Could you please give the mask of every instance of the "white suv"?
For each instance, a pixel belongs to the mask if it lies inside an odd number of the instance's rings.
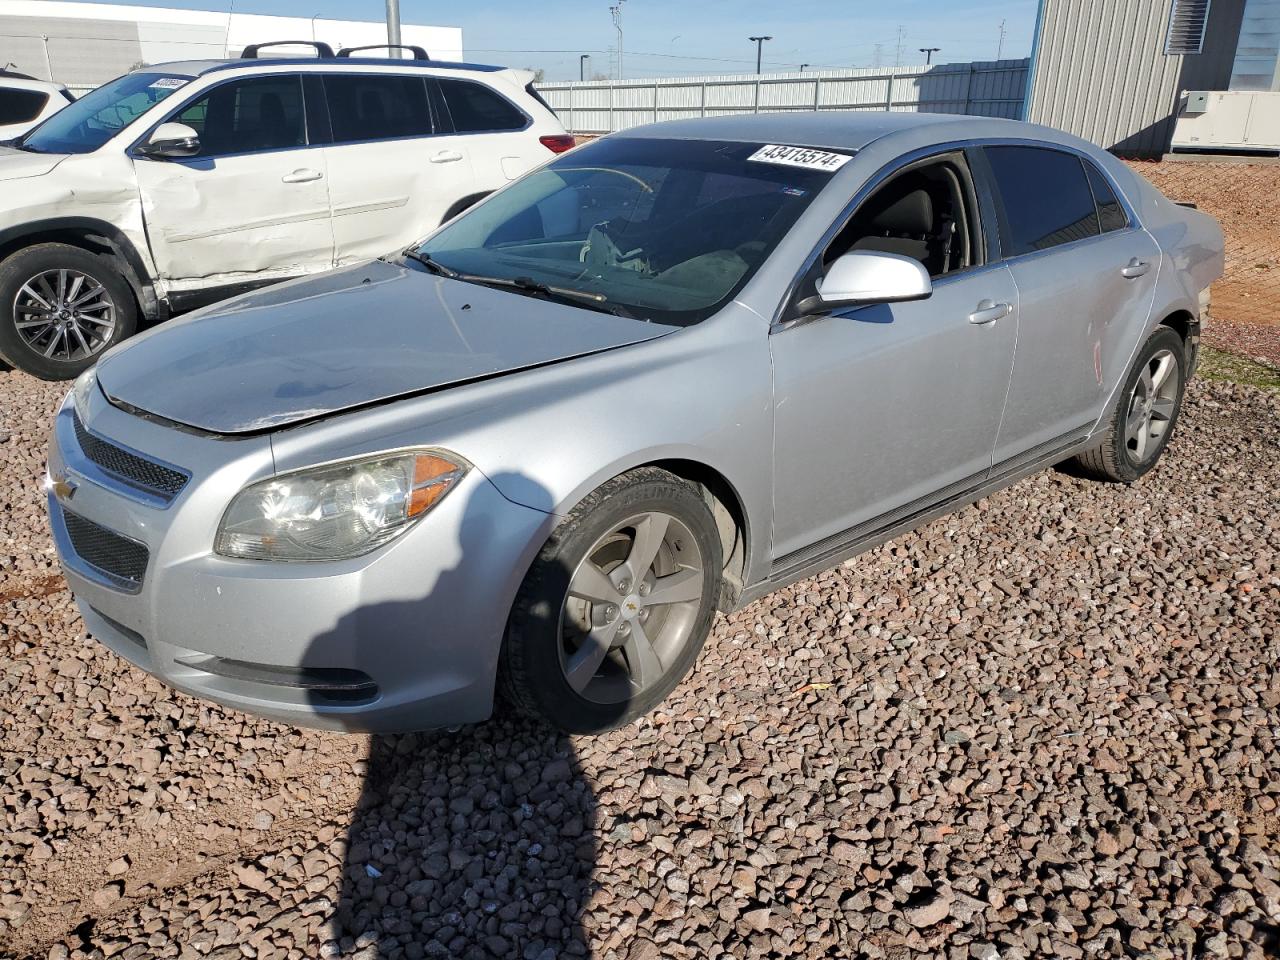
[[[158,320],[257,286],[395,252],[489,193],[574,144],[531,85],[531,73],[497,67],[433,62],[421,48],[409,47],[414,59],[363,58],[316,43],[318,57],[258,60],[260,44],[246,49],[239,60],[170,63],[140,69],[97,88],[0,152],[0,359],[45,379],[68,379],[89,366],[103,350],[133,333],[141,319]]]
[[[64,85],[40,80],[23,74],[0,69],[0,142],[11,140],[21,136],[57,112],[75,99]]]

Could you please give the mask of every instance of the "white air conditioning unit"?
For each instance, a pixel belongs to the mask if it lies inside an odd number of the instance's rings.
[[[1173,151],[1280,152],[1280,92],[1216,91],[1193,91],[1187,93],[1175,129],[1172,144]]]

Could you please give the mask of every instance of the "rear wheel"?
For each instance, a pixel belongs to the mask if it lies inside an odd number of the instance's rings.
[[[1167,327],[1159,327],[1147,340],[1119,395],[1106,430],[1095,447],[1077,456],[1074,462],[1092,478],[1114,482],[1132,483],[1154,467],[1170,441],[1179,414],[1185,387],[1187,362],[1185,345],[1177,332]]]
[[[106,349],[133,333],[136,325],[136,307],[131,291],[113,258],[68,245],[52,243],[37,245],[18,252],[0,264],[0,357],[14,366],[45,380],[71,379],[93,364]]]
[[[709,631],[719,590],[720,541],[713,517],[696,490],[666,471],[646,467],[613,479],[591,494],[565,519],[538,556],[525,579],[510,618],[500,671],[505,693],[516,706],[570,732],[593,733],[624,725],[659,704],[689,671]]]

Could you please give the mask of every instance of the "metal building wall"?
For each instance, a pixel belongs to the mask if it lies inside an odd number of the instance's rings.
[[[1170,56],[1163,53],[1173,0],[1042,0],[1027,119],[1066,130],[1124,155],[1159,156],[1168,150],[1183,91],[1190,89],[1227,89],[1245,0],[1213,0],[1203,53],[1195,56]]]

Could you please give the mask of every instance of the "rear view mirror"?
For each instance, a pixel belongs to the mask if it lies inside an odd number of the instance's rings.
[[[148,140],[141,148],[140,152],[149,157],[160,158],[185,158],[197,155],[200,151],[200,139],[196,131],[185,124],[174,122],[167,122],[159,125]]]
[[[928,272],[918,260],[896,254],[868,251],[857,251],[841,255],[828,269],[825,275],[817,281],[817,295],[806,299],[799,306],[804,313],[841,306],[903,302],[926,299],[932,295],[932,285]]]

